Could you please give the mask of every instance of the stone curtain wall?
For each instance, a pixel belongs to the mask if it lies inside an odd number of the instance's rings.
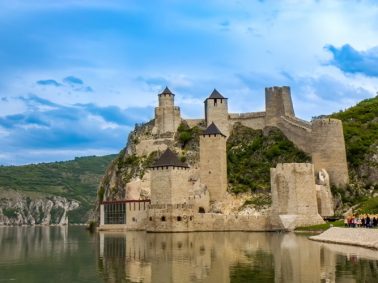
[[[232,128],[234,124],[238,122],[247,127],[249,127],[255,129],[263,129],[265,126],[265,112],[257,112],[253,113],[230,113],[229,116],[229,125],[230,129]]]

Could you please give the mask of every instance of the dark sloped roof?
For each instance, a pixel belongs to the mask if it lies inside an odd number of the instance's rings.
[[[183,167],[188,168],[189,166],[178,159],[177,155],[168,148],[152,166],[151,165],[152,168],[157,167],[163,167],[170,166],[179,167]]]
[[[160,95],[164,94],[165,95],[174,95],[167,86],[166,86],[164,90],[158,95]]]
[[[228,99],[224,97],[215,89],[214,89],[210,96],[209,95],[208,99]]]
[[[218,128],[214,123],[213,121],[208,127],[202,134],[205,135],[215,135],[219,134],[223,136],[225,136]]]

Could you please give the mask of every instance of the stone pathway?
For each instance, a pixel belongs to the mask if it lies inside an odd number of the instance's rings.
[[[319,235],[308,237],[312,240],[333,243],[350,245],[359,246],[369,248],[378,249],[378,229],[358,228],[348,228],[332,227]]]

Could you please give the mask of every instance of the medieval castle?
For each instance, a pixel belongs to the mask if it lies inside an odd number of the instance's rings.
[[[246,231],[289,230],[301,226],[323,223],[323,217],[333,216],[333,203],[330,185],[345,186],[349,181],[342,124],[338,119],[319,119],[308,122],[295,117],[290,88],[286,87],[265,88],[266,111],[250,113],[228,113],[228,100],[215,89],[204,102],[205,110],[205,119],[186,119],[190,128],[204,122],[208,128],[200,135],[200,158],[198,166],[190,167],[179,160],[175,153],[170,150],[168,146],[181,122],[180,108],[174,105],[174,94],[166,87],[159,95],[159,105],[155,109],[154,125],[151,131],[152,138],[142,139],[133,149],[137,155],[148,154],[156,150],[165,151],[149,170],[149,180],[150,196],[149,200],[130,197],[120,201],[104,201],[100,207],[100,230],[145,230],[150,232],[229,231],[241,230]],[[312,163],[290,163],[278,164],[276,168],[271,168],[271,186],[272,206],[269,214],[259,215],[244,215],[220,213],[209,213],[210,205],[223,200],[227,194],[227,169],[226,142],[234,123],[240,123],[245,126],[255,129],[263,129],[269,126],[277,127],[300,149],[312,156]]]

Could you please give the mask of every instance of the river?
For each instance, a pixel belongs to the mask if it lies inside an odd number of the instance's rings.
[[[312,282],[378,282],[378,251],[355,247],[321,243],[308,240],[306,235],[297,235],[293,233],[254,233],[238,232],[166,233],[150,234],[142,232],[112,233],[97,233],[91,234],[82,227],[72,226],[68,227],[0,227],[0,282],[151,282],[155,283],[184,282]]]

